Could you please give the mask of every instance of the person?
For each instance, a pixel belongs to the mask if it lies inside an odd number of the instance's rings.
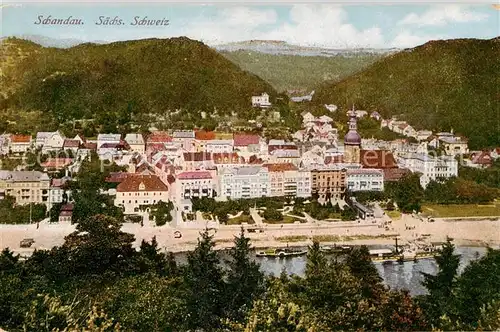
[[[39,229],[39,222],[37,222],[37,229]]]

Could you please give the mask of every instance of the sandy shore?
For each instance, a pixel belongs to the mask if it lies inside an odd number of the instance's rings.
[[[434,222],[425,222],[408,215],[403,215],[401,219],[392,222],[389,230],[379,226],[380,219],[376,223],[368,222],[324,222],[300,224],[272,225],[263,225],[264,233],[246,233],[252,240],[252,245],[257,248],[286,246],[287,242],[285,237],[296,237],[287,243],[291,246],[305,246],[311,244],[312,236],[322,236],[329,237],[336,236],[354,238],[349,244],[384,245],[394,245],[394,236],[399,235],[402,243],[428,233],[430,241],[444,241],[447,236],[452,237],[457,245],[478,246],[484,246],[489,245],[495,247],[500,246],[500,220],[477,220],[453,221],[438,219]],[[37,229],[36,225],[0,225],[0,247],[8,248],[23,255],[28,255],[35,249],[48,249],[63,244],[65,236],[75,230],[75,225],[47,224],[41,223]],[[203,225],[184,227],[172,227],[168,225],[160,227],[150,226],[141,227],[137,224],[123,224],[123,231],[134,234],[136,239],[134,245],[138,247],[143,239],[149,241],[155,235],[161,248],[174,252],[191,251],[195,247],[200,232],[204,227]],[[241,232],[239,226],[220,226],[211,230],[214,234],[214,238],[219,249],[231,247],[233,237]],[[26,249],[20,248],[20,241],[25,238],[32,238],[36,241],[31,248]],[[182,232],[182,238],[175,238],[174,231]]]

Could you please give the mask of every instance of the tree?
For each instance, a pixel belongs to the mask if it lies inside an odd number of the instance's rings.
[[[363,289],[362,292],[363,296],[372,300],[377,301],[383,289],[382,280],[375,266],[371,260],[368,247],[364,246],[354,248],[347,256],[345,261],[350,270],[353,275],[360,280]]]
[[[401,211],[406,213],[415,211],[419,211],[421,206],[421,202],[424,196],[424,191],[420,184],[420,174],[410,174],[405,176],[396,183],[389,183],[386,189],[387,189],[389,196],[394,200]]]
[[[429,293],[425,298],[424,307],[426,314],[431,321],[432,322],[438,322],[438,318],[444,315],[450,316],[452,312],[453,291],[456,281],[460,259],[460,255],[454,254],[455,248],[449,237],[443,247],[435,257],[438,268],[438,273],[434,275],[422,272],[424,277],[423,284],[427,289]]]
[[[269,221],[279,221],[283,220],[283,216],[282,213],[275,209],[270,207],[271,208],[266,208],[266,209],[263,214],[264,219],[268,220]]]
[[[230,249],[229,254],[230,258],[227,262],[228,270],[227,275],[226,316],[235,321],[243,321],[247,311],[251,308],[253,301],[263,290],[263,283],[264,277],[262,273],[259,269],[259,265],[250,259],[250,239],[245,236],[243,227],[241,230],[240,235],[234,239],[234,246]]]
[[[188,254],[184,277],[186,288],[186,303],[187,309],[186,324],[187,328],[192,330],[201,329],[210,331],[216,329],[220,324],[220,320],[222,316],[225,284],[223,280],[223,271],[220,265],[218,253],[214,250],[215,244],[213,240],[213,236],[209,235],[207,228],[198,240],[198,244],[194,251]]]
[[[54,203],[49,212],[50,218],[50,222],[58,222],[59,220],[59,215],[61,211],[62,205],[61,203]]]
[[[139,260],[140,272],[144,273],[147,272],[153,272],[160,276],[175,276],[178,270],[177,265],[171,254],[172,253],[165,254],[167,253],[160,252],[160,248],[158,248],[158,243],[155,236],[151,239],[151,243],[142,240],[140,247],[139,256]]]
[[[160,201],[154,205],[151,206],[151,215],[154,219],[157,226],[162,226],[166,224],[167,222],[171,222],[172,221],[172,217],[171,212],[174,208],[174,204],[170,201],[166,202]]]

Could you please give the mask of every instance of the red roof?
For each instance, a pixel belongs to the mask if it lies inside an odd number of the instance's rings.
[[[111,183],[119,183],[123,182],[123,180],[129,176],[133,175],[132,174],[125,172],[113,172],[109,174],[109,175],[105,180],[106,182]]]
[[[45,162],[40,165],[45,168],[61,168],[65,167],[69,165],[73,162],[73,159],[71,158],[50,158]]]
[[[325,164],[332,164],[343,163],[344,159],[344,156],[342,155],[338,155],[336,156],[329,156],[325,157],[325,161],[324,159]]]
[[[265,164],[261,166],[268,168],[269,172],[280,172],[298,170],[298,168],[294,165],[291,163],[275,163],[271,164]]]
[[[84,141],[83,146],[84,148],[90,150],[97,150],[97,143],[85,142]]]
[[[147,143],[163,143],[170,142],[173,140],[172,139],[168,133],[162,131],[158,131],[150,134],[147,139]]]
[[[11,135],[11,137],[10,138],[12,143],[30,143],[31,141],[31,136],[29,135]]]
[[[79,148],[80,144],[80,142],[79,140],[69,139],[65,139],[63,144],[63,148]]]
[[[364,169],[365,168],[374,168],[379,169],[394,168],[398,167],[393,155],[391,151],[385,150],[360,150],[360,161]]]
[[[244,158],[239,156],[237,153],[213,153],[212,155],[212,159],[213,159],[215,164],[245,164]]]
[[[492,163],[492,158],[489,152],[487,151],[483,151],[472,158],[472,163],[480,165],[491,165]]]
[[[194,171],[192,172],[183,172],[177,175],[177,179],[182,180],[201,179],[212,179],[210,172],[206,171]]]
[[[186,152],[188,153],[183,153],[184,161],[191,162],[208,161],[212,160],[212,157],[210,153],[204,152]]]
[[[384,175],[384,181],[387,182],[394,182],[399,180],[407,174],[411,173],[408,169],[400,168],[385,168],[387,169],[383,169]]]
[[[287,144],[283,145],[269,145],[268,148],[268,153],[270,153],[276,150],[298,150],[298,147],[295,145],[290,144]]]
[[[259,136],[255,134],[235,134],[233,135],[234,141],[234,147],[239,146],[239,147],[243,146],[247,146],[251,144],[259,144],[260,140]]]
[[[168,187],[162,182],[158,176],[154,175],[136,175],[127,177],[117,186],[117,192],[129,192],[152,191],[168,191]]]
[[[214,140],[216,136],[214,132],[213,131],[209,131],[199,130],[200,131],[195,131],[195,138],[198,140]]]

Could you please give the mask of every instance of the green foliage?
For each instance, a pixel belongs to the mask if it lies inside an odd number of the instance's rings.
[[[416,211],[416,212],[420,211],[422,201],[424,197],[424,191],[420,184],[420,175],[413,173],[405,176],[397,182],[391,182],[386,185],[386,191],[388,195],[398,206],[399,210],[406,213]]]
[[[153,217],[157,226],[162,226],[166,224],[167,222],[171,222],[173,218],[172,217],[171,212],[174,208],[174,204],[170,201],[166,202],[159,201],[159,202],[149,207],[151,212],[149,216]]]
[[[270,207],[264,210],[263,216],[265,220],[272,221],[279,221],[283,220],[283,214],[279,211],[274,208]]]
[[[499,113],[498,92],[497,87],[500,83],[500,67],[497,60],[500,46],[497,37],[489,40],[465,39],[432,41],[410,50],[406,50],[382,59],[362,71],[334,84],[324,84],[316,89],[313,102],[320,105],[339,102],[343,107],[350,108],[354,103],[358,108],[378,112],[385,118],[402,114],[407,121],[417,129],[430,129],[438,132],[453,129],[469,138],[470,149],[478,149],[490,146],[495,147],[500,145],[500,134],[498,126],[492,126],[491,115]]]
[[[192,330],[198,329],[213,330],[217,328],[220,324],[220,320],[223,312],[224,282],[223,277],[224,273],[220,265],[220,260],[217,252],[214,251],[214,245],[213,236],[208,235],[208,229],[201,233],[201,237],[195,250],[189,253],[187,259],[187,265],[185,268],[185,280],[186,292],[185,297],[187,314],[186,317],[186,326]]]
[[[64,123],[72,119],[97,119],[97,123],[104,132],[121,128],[137,115],[143,113],[163,113],[169,110],[183,109],[212,112],[216,109],[221,113],[233,111],[244,112],[250,108],[250,96],[265,92],[270,93],[273,101],[277,93],[270,85],[256,76],[245,71],[202,43],[184,37],[165,39],[153,39],[117,42],[103,45],[93,44],[82,44],[68,49],[42,48],[17,63],[12,69],[12,76],[19,75],[18,84],[12,88],[13,94],[7,98],[6,104],[13,108],[44,111],[59,123]],[[16,41],[22,49],[24,41]]]
[[[500,160],[498,160],[490,167],[485,169],[481,169],[469,167],[459,167],[458,174],[459,177],[465,180],[477,182],[475,183],[479,184],[484,185],[491,188],[500,188]]]
[[[250,259],[250,239],[246,237],[242,227],[240,236],[234,238],[234,246],[230,249],[229,254],[230,258],[227,263],[228,267],[227,278],[225,311],[225,316],[233,321],[242,322],[251,307],[253,302],[264,290],[263,285],[264,278],[263,274],[259,269],[259,265]]]
[[[325,81],[338,81],[368,66],[381,57],[378,55],[366,54],[345,56],[341,55],[328,57],[324,56],[277,55],[244,50],[240,50],[230,52],[226,51],[220,52],[227,58],[238,65],[243,69],[252,73],[260,77],[269,82],[279,91],[302,89],[310,89]]]
[[[31,216],[31,222],[38,222],[44,219],[46,215],[46,204],[37,204],[15,205],[15,199],[8,196],[0,200],[0,223],[9,224],[25,224],[30,222],[30,214]]]
[[[425,200],[430,203],[447,204],[478,204],[492,202],[499,194],[499,190],[471,181],[458,178],[450,178],[442,181],[431,181],[427,186],[425,190]]]

